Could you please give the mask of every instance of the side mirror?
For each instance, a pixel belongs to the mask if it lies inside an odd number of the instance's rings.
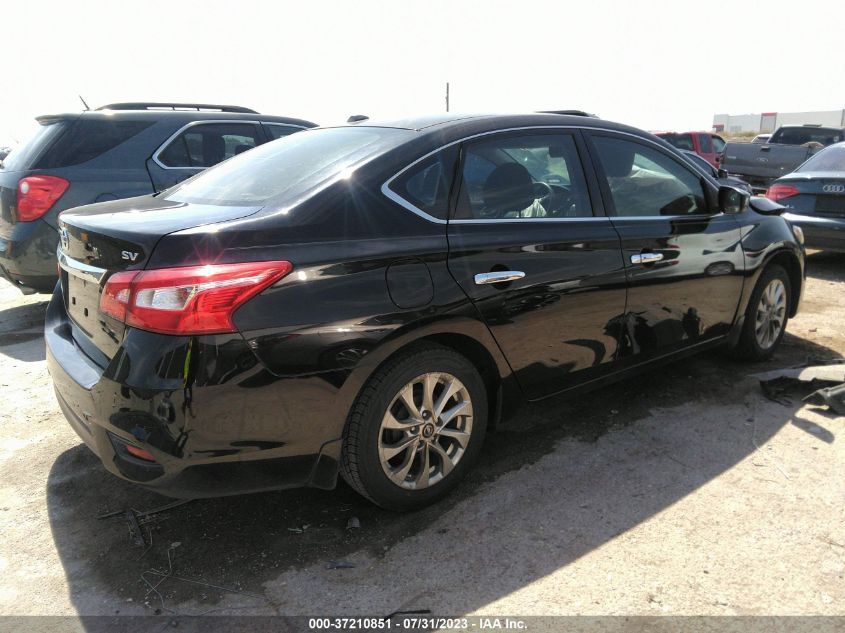
[[[727,186],[723,186],[719,188],[718,200],[720,209],[725,213],[734,214],[740,214],[747,209],[750,201],[750,195],[747,193],[733,187]]]
[[[722,168],[717,169],[717,177],[720,179],[724,179],[728,177],[729,176],[728,171]]]

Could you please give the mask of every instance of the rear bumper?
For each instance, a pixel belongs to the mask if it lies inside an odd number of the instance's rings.
[[[30,222],[20,222],[6,228],[6,237],[0,237],[0,275],[18,287],[27,295],[36,292],[51,293],[57,281],[56,254],[59,239],[57,231],[42,219]]]
[[[845,252],[845,218],[837,218],[802,215],[797,213],[787,212],[782,215],[791,223],[800,227],[804,234],[806,248],[816,249],[840,252]]]
[[[263,427],[260,434],[243,418],[251,408],[243,404],[243,381],[233,380],[228,384],[183,387],[183,379],[179,376],[180,389],[133,386],[130,357],[120,352],[105,369],[98,366],[75,343],[71,325],[64,308],[61,292],[57,290],[48,308],[45,329],[47,363],[60,407],[72,428],[112,474],[165,495],[180,498],[210,497],[307,486],[329,489],[335,486],[340,454],[340,439],[309,437],[307,441],[285,442],[283,414],[276,410],[273,415],[279,422],[279,429]],[[155,458],[154,462],[138,458],[127,451],[129,445],[148,452]],[[142,363],[144,372],[153,373],[160,363]],[[227,354],[214,349],[215,362],[223,360]],[[240,416],[226,415],[226,410],[242,412]],[[190,364],[183,360],[174,364],[186,367]]]

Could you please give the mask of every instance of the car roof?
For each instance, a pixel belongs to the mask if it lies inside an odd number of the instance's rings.
[[[541,113],[507,114],[456,114],[444,113],[439,114],[390,120],[374,120],[368,119],[349,124],[350,127],[373,127],[392,128],[427,133],[436,133],[444,135],[489,132],[511,128],[563,126],[567,127],[594,128],[632,132],[640,135],[648,133],[639,129],[593,117],[567,114]]]

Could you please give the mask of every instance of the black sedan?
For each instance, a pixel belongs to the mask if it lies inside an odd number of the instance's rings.
[[[807,247],[832,251],[845,252],[845,141],[827,147],[810,158],[793,172],[774,181],[767,190],[766,196],[787,208],[785,216],[791,223],[803,228]]]
[[[798,307],[804,281],[804,249],[775,204],[720,185],[647,132],[593,118],[553,114],[459,117],[444,116],[309,130],[253,149],[158,195],[101,203],[61,214],[60,281],[49,306],[45,327],[48,361],[60,405],[73,428],[113,474],[173,496],[210,496],[298,486],[333,488],[339,473],[361,494],[383,507],[402,510],[433,502],[453,488],[478,456],[486,431],[503,423],[516,404],[601,385],[660,362],[721,345],[750,360],[769,358]]]

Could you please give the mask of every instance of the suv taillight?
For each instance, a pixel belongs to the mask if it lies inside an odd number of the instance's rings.
[[[179,335],[190,335],[235,332],[232,314],[245,302],[291,272],[293,265],[286,261],[271,261],[147,270],[117,272],[110,276],[100,296],[100,311],[133,327],[154,332]]]
[[[17,221],[32,221],[41,218],[55,203],[64,193],[70,185],[69,181],[59,177],[43,175],[36,175],[23,178],[18,182],[17,193]]]
[[[795,186],[789,185],[776,184],[768,188],[765,194],[765,197],[770,199],[776,201],[791,197],[799,194],[801,192]]]

